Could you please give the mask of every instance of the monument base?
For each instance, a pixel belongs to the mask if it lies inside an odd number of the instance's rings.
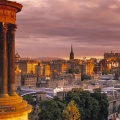
[[[27,102],[22,99],[22,97],[18,96],[9,96],[11,97],[4,98],[0,98],[0,120],[28,120],[28,115],[31,111],[32,110],[32,106],[27,103]]]
[[[16,117],[8,118],[0,119],[1,120],[28,120],[28,115],[23,115],[25,116]]]

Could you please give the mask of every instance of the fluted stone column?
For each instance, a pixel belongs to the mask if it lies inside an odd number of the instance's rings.
[[[16,25],[10,24],[9,27],[8,42],[8,69],[9,67],[8,72],[8,84],[9,82],[8,87],[8,91],[9,95],[13,95],[11,96],[16,95],[17,95],[16,90],[15,74],[15,37],[16,27],[17,29]]]
[[[0,31],[1,29],[0,34],[1,32],[0,37],[0,97],[8,97],[8,80],[7,82],[8,77],[7,74],[8,76],[7,68],[8,70],[7,64],[8,66],[8,62],[7,59],[8,61],[7,56],[7,37],[6,36],[8,28],[7,29],[7,24],[6,23],[2,23],[1,21],[0,26]]]
[[[31,111],[32,110],[32,106],[22,99],[22,97],[18,96],[15,91],[16,91],[15,80],[15,42],[16,18],[16,13],[20,12],[22,8],[22,5],[16,2],[14,2],[7,0],[0,0],[0,120],[28,120],[28,115]]]

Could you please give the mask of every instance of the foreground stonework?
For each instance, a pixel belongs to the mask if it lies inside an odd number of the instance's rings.
[[[11,119],[16,120],[28,120],[28,113],[32,112],[31,111],[31,106],[27,104],[27,102],[23,100],[22,101],[22,97],[16,96],[12,97],[4,98],[0,98],[0,120],[13,120]]]
[[[0,0],[0,120],[28,120],[28,113],[30,113],[32,109],[32,108],[27,102],[22,99],[22,97],[18,96],[16,92],[15,72],[15,33],[17,28],[16,23],[16,13],[21,11],[22,7],[22,5],[15,2],[4,0]]]

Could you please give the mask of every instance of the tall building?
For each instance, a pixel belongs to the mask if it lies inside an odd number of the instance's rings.
[[[43,66],[41,62],[39,63],[38,64],[36,69],[36,73],[38,76],[42,76],[43,74]]]
[[[21,98],[23,97],[18,96],[16,92],[15,73],[15,32],[17,27],[16,24],[16,13],[21,11],[22,7],[22,5],[16,2],[14,2],[6,0],[0,0],[0,120],[28,120],[28,113],[30,113],[32,108],[31,106],[27,104],[28,103]]]
[[[101,62],[100,60],[101,67],[101,70],[112,70],[119,69],[120,65],[120,53],[113,53],[112,51],[109,53],[104,53],[104,58]]]
[[[37,67],[40,62],[39,60],[29,59],[23,59],[22,61],[22,59],[17,62],[17,63],[19,67],[20,68],[22,73],[31,73],[36,74],[37,71]]]
[[[94,71],[94,59],[90,59],[85,62],[86,72],[84,72],[88,75],[93,75]]]
[[[109,53],[104,53],[104,59],[120,59],[120,53],[113,53],[112,51]]]
[[[36,87],[37,78],[36,74],[22,74],[21,77],[21,85],[25,87]]]
[[[65,72],[67,67],[66,62],[65,60],[53,60],[50,64],[50,71],[52,72],[56,72],[58,74],[62,74],[60,73]]]
[[[71,49],[70,56],[70,60],[74,60],[74,54],[73,49],[71,44]]]
[[[43,75],[47,77],[50,76],[50,65],[49,64],[45,64],[44,66],[43,64]]]

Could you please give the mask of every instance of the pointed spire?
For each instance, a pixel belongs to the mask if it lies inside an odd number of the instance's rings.
[[[70,56],[70,60],[73,60],[74,58],[74,54],[72,44],[71,45],[71,49]]]

